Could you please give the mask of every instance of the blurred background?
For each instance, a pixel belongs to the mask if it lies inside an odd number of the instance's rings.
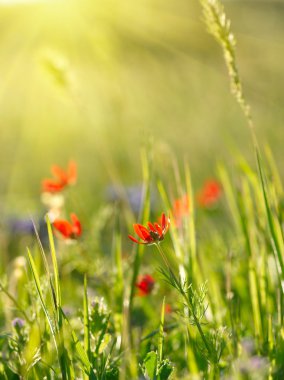
[[[207,31],[202,19],[201,8],[197,0],[120,0],[85,0],[27,1],[0,0],[0,7],[0,210],[3,215],[27,213],[38,209],[41,178],[50,177],[50,166],[55,163],[66,167],[70,157],[78,162],[79,176],[76,192],[86,205],[95,205],[97,199],[103,199],[106,187],[118,180],[129,187],[141,183],[140,147],[152,137],[156,157],[162,162],[171,154],[181,161],[186,156],[190,163],[195,184],[201,183],[205,178],[214,176],[215,163],[219,160],[229,160],[233,152],[239,150],[253,160],[253,152],[245,120],[229,89],[229,82],[221,50]],[[272,146],[276,161],[280,164],[283,157],[284,41],[284,2],[271,0],[263,1],[224,1],[237,41],[237,59],[246,97],[250,105],[260,141]]]

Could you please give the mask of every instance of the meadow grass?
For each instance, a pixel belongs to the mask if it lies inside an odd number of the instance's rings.
[[[9,274],[1,278],[3,328],[1,338],[1,377],[34,379],[49,378],[77,379],[82,378],[107,379],[123,378],[130,379],[143,378],[158,379],[177,378],[281,378],[283,369],[283,249],[281,185],[271,154],[268,150],[264,157],[257,156],[257,165],[253,168],[240,155],[233,170],[228,171],[224,165],[219,164],[218,171],[223,193],[209,206],[201,206],[198,202],[193,213],[195,197],[191,189],[188,166],[183,173],[172,173],[167,183],[154,169],[150,177],[146,169],[144,198],[141,204],[141,221],[149,220],[149,184],[157,183],[160,195],[160,209],[171,212],[172,223],[162,243],[145,246],[127,241],[127,233],[132,231],[123,215],[123,206],[114,205],[108,223],[116,219],[111,228],[104,228],[101,233],[108,234],[111,244],[97,256],[95,252],[83,252],[91,248],[87,233],[71,245],[53,236],[52,226],[47,218],[46,225],[49,244],[43,248],[39,237]],[[154,290],[145,293],[144,297],[138,297],[137,285],[141,275],[149,272],[155,280]],[[175,222],[173,203],[180,193],[189,195],[189,208],[182,209],[180,223]],[[96,271],[96,263],[79,266],[67,256],[73,249],[82,261],[90,255],[100,268]],[[73,287],[67,286],[71,280]],[[176,176],[180,181],[172,180]],[[82,304],[77,308],[78,301]]]
[[[140,188],[128,189],[120,184],[110,190],[112,201],[102,205],[91,224],[81,227],[80,219],[71,213],[82,200],[70,186],[72,181],[69,173],[53,167],[55,178],[47,180],[49,188],[57,188],[41,195],[48,212],[42,224],[32,223],[33,237],[26,240],[28,246],[26,252],[14,252],[15,260],[9,262],[7,273],[2,275],[0,284],[1,298],[0,379],[146,379],[155,380],[178,379],[282,379],[284,375],[283,357],[284,353],[283,306],[284,274],[283,189],[280,175],[270,149],[259,147],[249,107],[244,96],[236,62],[235,39],[221,3],[216,0],[201,0],[206,25],[222,48],[230,79],[232,93],[242,110],[251,133],[251,148],[255,158],[254,164],[249,163],[242,154],[236,154],[232,166],[222,163],[217,166],[217,174],[209,178],[202,189],[193,189],[188,159],[180,162],[170,155],[159,163],[154,140],[141,150],[142,175]],[[6,234],[5,238],[13,249],[17,236]],[[111,168],[114,178],[117,173]]]

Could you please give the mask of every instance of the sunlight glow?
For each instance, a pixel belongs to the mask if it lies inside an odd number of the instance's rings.
[[[39,3],[47,2],[49,0],[0,0],[0,5],[11,5],[22,4]]]

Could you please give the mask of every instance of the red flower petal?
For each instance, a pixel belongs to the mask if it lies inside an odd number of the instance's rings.
[[[51,193],[60,192],[64,187],[65,186],[55,180],[50,179],[46,179],[42,181],[42,190],[45,192],[49,192]]]
[[[162,215],[162,219],[161,217],[162,221],[161,222],[162,230],[164,230],[166,226],[166,217],[164,213]]]
[[[154,287],[155,281],[153,277],[151,275],[147,274],[143,276],[140,276],[139,278],[139,282],[134,285],[139,289],[139,291],[138,295],[141,296],[145,296],[151,293]]]
[[[60,182],[65,183],[67,183],[68,179],[67,173],[61,168],[59,166],[55,165],[54,164],[51,168],[51,171],[54,176],[60,180]]]
[[[146,240],[152,239],[150,234],[149,233],[149,232],[143,225],[139,224],[134,224],[133,226],[136,233],[142,240]]]
[[[167,231],[169,227],[170,221],[171,220],[164,215],[166,214],[162,214],[161,218],[163,228],[157,223],[152,224],[154,223],[149,222],[147,223],[148,229],[144,226],[140,224],[134,224],[133,226],[134,230],[139,237],[139,238],[143,240],[143,244],[156,244],[163,240],[164,236]],[[137,239],[130,235],[128,235],[130,239],[136,243],[140,243],[141,244]]]
[[[213,180],[208,180],[204,185],[200,192],[198,193],[197,198],[198,203],[202,206],[209,206],[217,202],[220,197],[222,190],[220,185],[217,181]]]
[[[43,181],[42,186],[43,191],[52,192],[50,193],[58,192],[64,189],[64,187],[70,184],[74,184],[76,182],[77,176],[77,167],[75,161],[70,161],[68,167],[66,171],[60,167],[56,165],[51,166],[51,171],[53,175],[55,178],[51,179],[47,179]]]
[[[156,230],[154,226],[151,222],[148,222],[147,224],[149,228],[152,232],[156,232]]]
[[[53,223],[54,228],[60,232],[65,238],[70,238],[72,234],[72,226],[69,222],[64,220],[58,220],[60,219],[56,220]]]
[[[78,236],[80,236],[82,232],[82,228],[81,223],[75,213],[71,213],[70,218],[71,216],[72,225],[72,229],[74,234]]]
[[[128,235],[129,239],[130,239],[134,242],[140,244],[147,244],[145,242],[141,242],[137,240],[137,239],[130,235]]]
[[[163,231],[159,224],[158,223],[154,223],[155,228],[158,233],[159,233],[160,237],[163,235]]]

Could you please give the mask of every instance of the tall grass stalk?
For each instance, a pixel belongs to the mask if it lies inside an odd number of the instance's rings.
[[[90,362],[91,362],[91,356],[90,335],[89,314],[88,289],[87,288],[87,276],[85,273],[84,278],[84,290],[83,307],[83,311],[84,331],[84,348]],[[88,375],[84,372],[84,378],[88,380]]]
[[[236,40],[231,28],[231,22],[228,18],[224,10],[224,7],[219,0],[199,0],[203,10],[204,19],[208,32],[212,35],[222,48],[224,59],[227,67],[230,80],[231,91],[241,108],[246,118],[253,135],[254,135],[253,124],[250,107],[245,99],[243,92],[243,87],[240,78],[236,60]]]

